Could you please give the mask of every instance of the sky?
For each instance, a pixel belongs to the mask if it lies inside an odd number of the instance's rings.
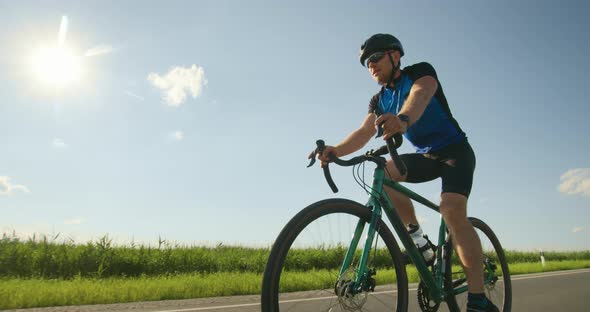
[[[307,156],[319,138],[334,146],[359,126],[366,115],[369,99],[380,89],[357,59],[361,43],[374,33],[392,33],[400,39],[405,49],[402,66],[425,61],[434,66],[452,111],[476,152],[477,166],[467,214],[483,219],[494,229],[505,248],[525,250],[590,250],[590,146],[588,142],[590,106],[586,98],[590,51],[590,5],[583,1],[452,1],[448,2],[404,1],[121,1],[0,1],[0,146],[0,232],[26,238],[41,234],[84,242],[107,235],[122,244],[133,242],[157,243],[159,238],[185,244],[218,244],[269,246],[292,216],[315,201],[332,197],[349,198],[364,204],[368,196],[355,184],[350,168],[331,168],[340,193],[332,194],[318,165],[307,170]],[[440,217],[420,204],[415,206],[424,231],[435,237]],[[439,201],[440,180],[406,186],[434,201]],[[357,153],[383,145],[377,138]],[[399,152],[414,152],[406,143]],[[365,177],[370,181],[369,165]]]

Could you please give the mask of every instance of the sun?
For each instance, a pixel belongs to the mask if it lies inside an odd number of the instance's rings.
[[[79,81],[81,72],[81,57],[77,56],[65,45],[54,45],[56,46],[43,47],[39,48],[32,56],[32,70],[34,75],[38,81],[48,86],[55,87],[65,87]]]

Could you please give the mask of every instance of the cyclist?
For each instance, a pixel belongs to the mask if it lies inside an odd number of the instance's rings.
[[[480,241],[466,214],[468,198],[471,190],[475,165],[475,156],[466,136],[452,114],[434,68],[429,64],[424,62],[401,68],[400,63],[404,50],[400,41],[390,34],[374,34],[362,44],[360,52],[360,63],[367,67],[374,80],[382,86],[379,92],[370,99],[369,112],[359,128],[351,133],[341,142],[335,146],[327,146],[320,158],[324,167],[329,161],[328,155],[333,154],[338,157],[350,154],[362,148],[377,131],[386,139],[401,132],[416,149],[416,153],[400,155],[407,168],[407,174],[402,177],[390,159],[387,163],[387,173],[391,179],[402,182],[418,183],[442,178],[440,210],[454,241],[456,251],[465,269],[468,282],[468,311],[499,311],[484,295],[483,275],[483,256]],[[431,245],[423,235],[418,223],[411,199],[386,186],[386,191],[415,242],[425,257],[432,257]],[[378,117],[374,114],[377,110],[383,114]]]

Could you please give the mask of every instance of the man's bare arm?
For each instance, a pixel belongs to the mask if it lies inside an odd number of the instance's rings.
[[[375,122],[376,118],[374,114],[368,114],[359,128],[351,133],[341,142],[335,146],[337,156],[340,157],[353,153],[364,147],[375,134],[376,133]]]
[[[438,84],[435,78],[431,76],[425,76],[418,79],[411,88],[410,93],[403,106],[398,114],[402,114],[408,116],[410,120],[409,126],[417,121],[422,115],[438,87]]]

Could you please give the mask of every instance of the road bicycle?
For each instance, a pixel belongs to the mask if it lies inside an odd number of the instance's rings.
[[[408,311],[409,299],[408,271],[398,242],[382,216],[384,212],[416,270],[409,270],[411,274],[417,274],[420,281],[416,289],[419,308],[423,311],[461,311],[466,309],[467,286],[464,272],[454,252],[452,239],[442,217],[440,223],[434,263],[427,264],[412,239],[383,188],[387,186],[438,212],[438,206],[395,181],[385,176],[386,160],[383,156],[389,153],[401,174],[405,174],[406,169],[396,150],[402,143],[401,134],[387,140],[387,145],[348,160],[344,160],[331,156],[331,162],[341,166],[353,166],[354,179],[370,194],[367,203],[363,204],[347,199],[328,199],[311,204],[292,218],[279,234],[273,245],[264,271],[261,298],[262,312],[294,311]],[[486,296],[502,311],[511,311],[512,289],[508,265],[500,242],[489,226],[479,219],[471,217],[469,219],[479,236],[484,254],[483,269]],[[364,182],[364,165],[368,161],[376,165],[371,186]],[[328,183],[334,192],[339,192],[330,174],[329,167],[324,166],[324,174]],[[316,152],[322,152],[326,144],[318,139]],[[364,245],[359,243],[364,235]],[[313,157],[310,166],[316,161]]]

